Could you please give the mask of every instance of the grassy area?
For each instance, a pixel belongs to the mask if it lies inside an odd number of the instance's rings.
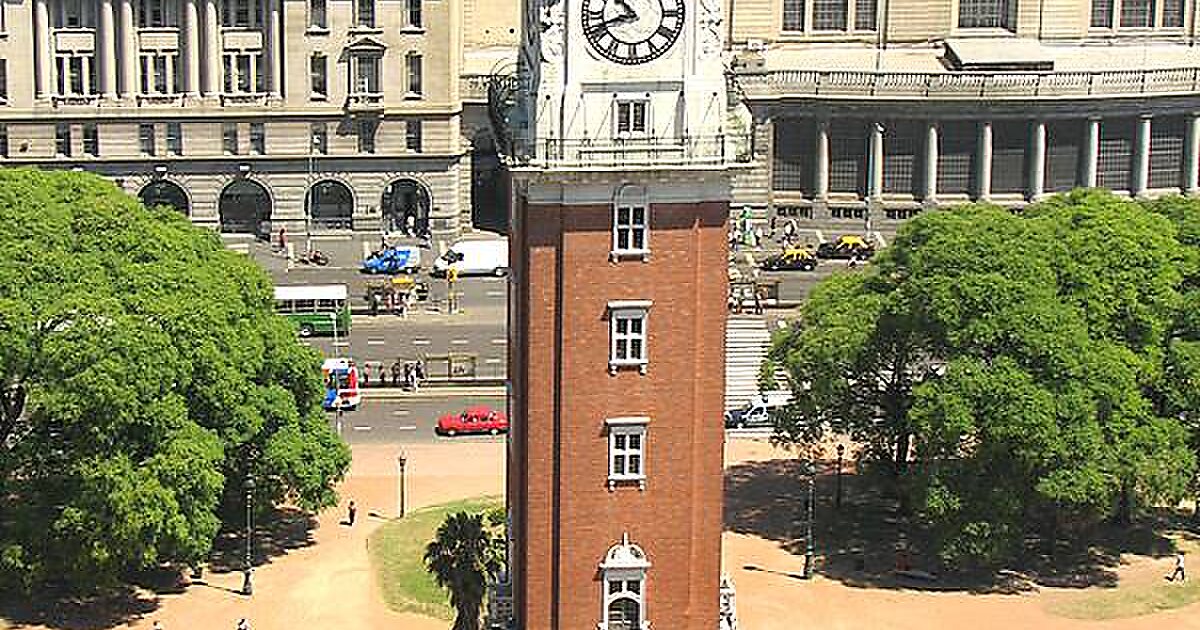
[[[426,546],[448,514],[459,511],[480,512],[504,505],[501,497],[485,497],[428,507],[408,514],[403,520],[394,520],[375,530],[369,541],[371,563],[379,578],[384,599],[390,609],[399,612],[412,612],[444,620],[452,620],[454,615],[448,603],[448,593],[439,587],[424,566],[423,557]]]
[[[1157,575],[1149,581],[1141,581],[1108,589],[1089,589],[1084,593],[1061,600],[1049,606],[1050,612],[1065,617],[1083,620],[1109,620],[1131,618],[1183,607],[1200,601],[1200,582],[1189,567],[1189,579],[1185,582],[1169,582]],[[1180,548],[1187,552],[1189,560],[1196,558],[1200,548],[1196,543],[1178,541]]]

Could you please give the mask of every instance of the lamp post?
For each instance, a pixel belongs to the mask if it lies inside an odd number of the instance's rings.
[[[242,593],[247,596],[251,596],[253,592],[252,579],[252,559],[253,493],[255,486],[254,478],[248,474],[245,484],[246,514],[246,531],[245,535],[246,543],[244,559],[244,580],[242,588]]]
[[[836,492],[835,497],[835,508],[840,509],[842,501],[842,493],[843,457],[845,448],[843,444],[838,444],[836,448],[837,456]]]
[[[802,471],[807,477],[807,494],[806,537],[805,558],[803,570],[803,578],[808,579],[812,578],[814,559],[813,524],[814,516],[814,490],[816,469],[813,462],[805,462],[802,466]]]
[[[406,469],[407,459],[404,451],[401,451],[397,458],[399,478],[399,487],[398,512],[399,518],[404,518],[406,513]]]
[[[305,204],[305,255],[309,254],[312,250],[311,239],[311,222],[314,192],[313,182],[315,167],[315,156],[316,150],[319,140],[317,135],[310,127],[310,138],[308,150],[308,162],[307,185]]]

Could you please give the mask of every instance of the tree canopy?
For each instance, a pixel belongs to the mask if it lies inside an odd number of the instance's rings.
[[[1192,480],[1196,457],[1179,411],[1195,412],[1200,398],[1186,380],[1200,373],[1200,328],[1192,326],[1200,296],[1187,289],[1196,277],[1200,206],[1183,198],[1139,205],[1096,190],[1080,190],[1032,205],[1019,214],[982,204],[923,214],[905,224],[891,245],[859,272],[832,277],[814,291],[796,325],[778,339],[771,357],[787,366],[797,401],[777,423],[777,440],[803,444],[828,431],[846,432],[866,445],[865,458],[885,464],[905,502],[935,527],[939,552],[944,560],[999,564],[1021,553],[1026,535],[1039,528],[1052,539],[1062,527],[1082,527],[1104,517],[1127,517],[1141,504],[1179,500]]]
[[[245,256],[227,250],[217,236],[167,208],[148,209],[101,178],[81,173],[7,169],[0,171],[0,455],[0,582],[27,587],[50,579],[81,588],[111,581],[126,571],[168,562],[193,562],[208,552],[221,523],[222,507],[237,501],[248,475],[254,476],[259,507],[288,500],[310,510],[335,503],[334,485],[349,467],[349,451],[329,426],[320,408],[321,386],[318,355],[299,343],[290,324],[274,314],[270,279]]]

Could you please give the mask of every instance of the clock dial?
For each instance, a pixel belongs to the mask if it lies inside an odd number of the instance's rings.
[[[597,53],[609,60],[624,64],[640,64],[658,58],[670,49],[678,39],[684,27],[684,0],[584,0],[582,21],[584,34],[588,42]]]

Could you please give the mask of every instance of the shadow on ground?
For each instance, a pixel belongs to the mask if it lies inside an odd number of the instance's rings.
[[[1189,516],[1164,509],[1128,527],[1100,526],[1093,531],[1090,546],[1076,548],[1068,541],[1060,541],[1051,558],[1041,540],[1029,539],[1027,557],[1018,565],[996,572],[979,573],[957,572],[942,566],[931,552],[931,534],[923,522],[902,515],[896,498],[885,495],[869,476],[846,473],[842,475],[842,501],[838,507],[836,463],[820,463],[814,485],[813,536],[815,552],[814,570],[823,576],[854,587],[998,593],[1012,593],[1044,586],[1066,587],[1115,586],[1122,553],[1162,557],[1174,552],[1174,544],[1167,534],[1188,536]],[[777,541],[784,550],[803,559],[806,551],[807,482],[796,459],[780,459],[735,465],[725,471],[725,530]],[[746,565],[743,569],[771,572],[802,580],[797,571]]]
[[[5,620],[16,626],[39,625],[61,630],[101,630],[129,622],[156,612],[162,595],[182,593],[190,586],[229,589],[190,578],[191,569],[179,566],[165,566],[128,575],[123,584],[94,595],[79,596],[51,586],[36,590],[32,598],[0,594],[0,620]],[[255,528],[252,549],[254,567],[264,565],[292,550],[314,545],[313,531],[318,524],[315,518],[295,508],[279,508],[264,520],[264,525]],[[246,546],[243,529],[222,531],[217,537],[206,568],[211,572],[220,574],[243,570]],[[230,592],[240,597],[239,591]]]

